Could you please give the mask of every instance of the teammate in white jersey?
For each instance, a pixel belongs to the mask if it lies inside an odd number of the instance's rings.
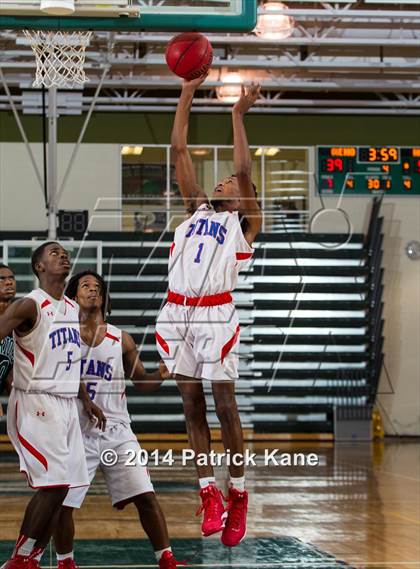
[[[7,423],[9,436],[19,457],[21,471],[26,474],[29,485],[37,490],[27,506],[19,537],[11,558],[3,565],[3,569],[33,569],[39,566],[40,556],[51,535],[54,518],[59,512],[69,488],[89,485],[89,480],[76,402],[80,381],[80,338],[78,306],[64,295],[65,280],[71,270],[67,252],[56,242],[47,242],[34,251],[32,258],[32,268],[40,283],[40,287],[25,297],[13,303],[0,317],[0,340],[14,332],[14,371],[13,388],[9,399]],[[85,398],[86,405],[91,408],[91,403]]]
[[[158,316],[156,327],[157,347],[169,370],[176,374],[178,387],[182,396],[190,445],[197,454],[210,453],[210,432],[206,417],[206,404],[201,379],[211,380],[217,416],[220,420],[224,447],[233,454],[243,455],[243,435],[235,397],[235,380],[238,376],[239,321],[231,294],[236,285],[239,271],[243,265],[253,254],[252,244],[261,227],[261,212],[257,202],[255,188],[251,179],[251,158],[243,118],[259,96],[260,86],[252,84],[249,88],[243,87],[240,99],[233,107],[234,161],[235,174],[221,181],[214,190],[210,199],[197,184],[192,162],[187,146],[188,120],[195,91],[205,78],[184,82],[176,113],[171,139],[178,184],[190,217],[176,228],[169,261],[169,289],[167,302]],[[236,546],[245,536],[248,497],[246,492],[243,466],[230,466],[230,482],[227,511],[227,520],[221,492],[217,489],[211,464],[204,466],[197,465],[203,513],[202,533],[206,536],[223,530],[221,541],[228,546]]]
[[[97,469],[101,468],[114,507],[121,509],[133,502],[138,511],[141,523],[152,544],[160,569],[176,569],[177,563],[171,551],[165,519],[154,492],[147,467],[139,465],[138,458],[141,448],[131,428],[125,393],[125,376],[131,378],[136,388],[143,393],[156,390],[164,379],[170,376],[162,361],[159,370],[152,373],[146,373],[133,338],[127,333],[105,322],[109,300],[106,285],[102,277],[92,271],[86,271],[74,276],[70,281],[66,293],[80,305],[81,341],[81,375],[93,402],[102,409],[107,419],[106,428],[102,431],[95,428],[83,412],[80,417],[90,481],[94,478]],[[64,502],[54,535],[58,561],[58,569],[77,569],[73,556],[74,529],[73,508],[80,508],[88,491],[87,487],[70,490]],[[115,464],[107,465],[110,457],[116,460]]]

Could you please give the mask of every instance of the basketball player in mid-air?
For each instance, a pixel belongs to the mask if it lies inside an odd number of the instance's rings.
[[[81,409],[80,417],[90,481],[94,478],[97,468],[102,469],[113,506],[122,510],[127,504],[134,503],[138,511],[141,523],[152,544],[160,569],[175,569],[178,565],[171,551],[165,519],[154,492],[147,468],[138,462],[140,447],[136,437],[131,428],[125,393],[125,377],[131,378],[136,388],[143,393],[156,390],[164,379],[170,376],[162,361],[159,370],[147,374],[138,354],[134,340],[129,334],[105,322],[110,303],[105,282],[102,277],[92,271],[86,271],[72,277],[65,293],[80,306],[81,348],[82,352],[81,367],[82,379],[92,400],[105,414],[107,421],[103,433],[96,428]],[[64,502],[54,535],[58,561],[58,569],[77,569],[73,556],[74,529],[73,508],[80,508],[88,491],[88,487],[70,489]],[[101,463],[101,456],[107,452],[115,453],[119,460],[111,466]]]
[[[13,340],[12,336],[7,336],[0,341],[0,395],[5,389],[8,394],[11,389],[14,352]],[[0,315],[4,313],[6,309],[10,306],[14,299],[16,294],[16,281],[14,273],[8,266],[0,263]],[[0,417],[4,414],[0,403]]]
[[[190,445],[196,453],[210,453],[210,432],[206,417],[206,404],[201,379],[210,380],[217,414],[220,421],[224,447],[234,453],[243,454],[243,435],[235,397],[235,380],[238,376],[239,321],[231,294],[237,283],[238,272],[253,253],[252,244],[261,227],[262,218],[251,176],[251,158],[243,118],[258,98],[260,86],[252,84],[249,88],[242,87],[242,94],[232,111],[234,143],[234,174],[222,180],[214,189],[210,199],[198,185],[187,145],[188,121],[195,90],[206,78],[184,81],[176,113],[171,140],[178,184],[188,213],[191,217],[176,228],[169,261],[169,289],[167,302],[158,316],[156,327],[157,347],[170,372],[175,374],[183,402]],[[244,466],[230,466],[230,484],[228,496],[227,519],[221,492],[217,489],[212,466],[197,466],[203,510],[202,534],[207,536],[223,530],[221,540],[227,546],[236,546],[245,537],[248,496],[244,486]]]
[[[89,486],[89,480],[76,402],[80,384],[80,344],[79,311],[76,303],[64,296],[65,281],[70,271],[70,263],[68,255],[61,245],[55,242],[47,242],[36,249],[32,256],[32,268],[40,283],[40,287],[10,305],[0,317],[0,340],[14,334],[14,354],[13,387],[9,398],[7,424],[9,436],[20,459],[20,470],[26,474],[29,485],[37,490],[27,506],[20,532],[11,558],[3,565],[3,569],[37,569],[43,551],[51,536],[55,519],[70,487]]]

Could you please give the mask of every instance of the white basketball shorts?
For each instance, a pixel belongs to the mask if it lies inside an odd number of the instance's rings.
[[[7,422],[8,435],[19,457],[20,463],[20,470],[26,474],[29,485],[34,488],[44,488],[62,486],[72,487],[89,486],[89,480],[82,437],[79,421],[79,417],[75,398],[68,398],[60,397],[47,393],[28,393],[13,388],[9,400]]]
[[[112,505],[118,509],[123,509],[135,496],[148,492],[154,492],[147,467],[139,464],[137,457],[141,448],[133,432],[130,427],[122,424],[118,424],[108,427],[105,432],[92,435],[83,432],[83,437],[90,482],[92,481],[99,466],[103,473]],[[88,491],[88,488],[77,488],[69,490],[63,505],[74,508],[80,508]],[[112,466],[105,466],[105,452],[108,450],[114,451],[119,460]],[[103,461],[100,460],[103,455]]]
[[[239,341],[240,331],[238,315],[235,306],[231,303],[213,306],[185,306],[173,303],[167,302],[158,316],[156,327],[156,344],[160,355],[171,373],[181,374],[190,377],[205,379],[213,381],[224,380],[234,380],[238,378]]]

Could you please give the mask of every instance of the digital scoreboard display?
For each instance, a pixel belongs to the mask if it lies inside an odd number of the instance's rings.
[[[317,151],[317,170],[318,192],[322,194],[335,194],[358,195],[362,194],[369,195],[383,193],[396,195],[420,195],[420,147],[374,146],[318,146]]]
[[[83,237],[87,230],[89,221],[89,210],[77,210],[73,211],[65,210],[58,210],[58,233],[60,237],[72,237],[79,238]]]

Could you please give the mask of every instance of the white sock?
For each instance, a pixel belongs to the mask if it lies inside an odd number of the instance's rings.
[[[33,549],[36,540],[28,537],[29,538],[25,538],[24,542],[16,549],[16,554],[18,554],[26,557],[30,555]]]
[[[162,557],[164,552],[167,551],[172,552],[172,551],[171,547],[170,547],[160,550],[154,552],[156,557],[156,560],[159,562]]]
[[[72,551],[70,552],[65,554],[61,554],[57,553],[56,555],[57,559],[57,561],[61,561],[66,559],[68,558],[73,559],[74,557],[74,552]]]
[[[215,485],[216,484],[216,480],[214,476],[213,477],[209,477],[199,478],[199,484],[201,489],[211,484]]]
[[[245,476],[241,477],[237,477],[239,478],[231,477],[230,478],[230,486],[234,488],[240,492],[244,492],[245,490]]]

